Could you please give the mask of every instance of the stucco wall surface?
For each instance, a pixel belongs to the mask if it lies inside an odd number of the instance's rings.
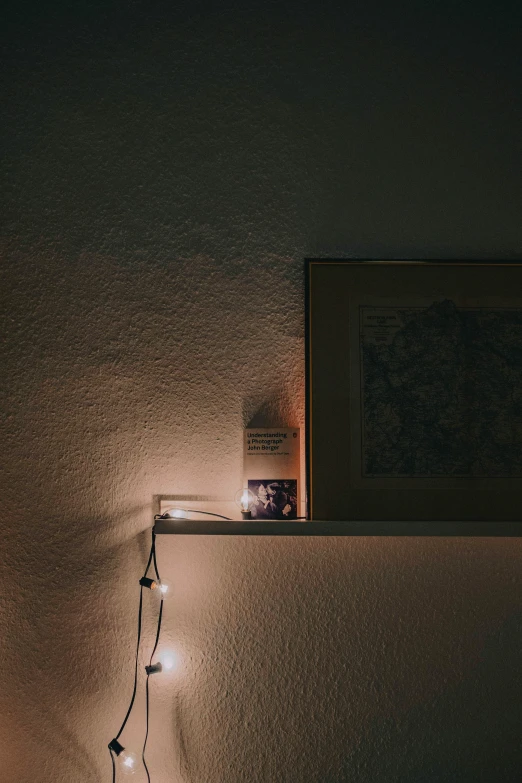
[[[519,9],[501,3],[490,9],[446,3],[433,8],[286,3],[158,5],[95,3],[17,6],[7,12],[4,30],[1,250],[2,345],[0,645],[0,780],[6,783],[98,783],[111,780],[107,743],[120,726],[130,697],[140,577],[149,545],[153,494],[233,496],[241,481],[241,429],[249,422],[304,426],[303,257],[308,256],[518,258],[521,250]],[[178,666],[163,681],[153,680],[149,757],[153,783],[351,783],[520,780],[522,543],[518,540],[368,539],[258,540],[163,537],[158,546],[161,568],[174,585],[174,598],[165,608],[164,643],[176,652]],[[123,740],[137,750],[144,729],[142,678],[136,708]],[[143,661],[153,639],[154,596],[146,595]]]

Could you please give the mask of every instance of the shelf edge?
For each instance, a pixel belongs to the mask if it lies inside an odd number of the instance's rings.
[[[155,534],[199,535],[280,536],[357,536],[442,537],[522,537],[522,521],[502,522],[439,522],[345,521],[270,522],[214,521],[204,521],[169,519],[163,519],[155,521],[154,528]]]

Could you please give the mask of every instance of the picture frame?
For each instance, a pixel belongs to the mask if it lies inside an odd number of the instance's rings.
[[[306,385],[308,517],[313,520],[380,521],[520,521],[522,497],[522,264],[518,262],[462,261],[306,259]]]

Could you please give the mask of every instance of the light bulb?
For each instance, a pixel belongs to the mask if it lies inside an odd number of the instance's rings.
[[[135,754],[125,749],[115,737],[108,745],[112,755],[113,753],[116,757],[116,763],[118,768],[123,774],[130,775],[136,773],[138,766],[138,759]]]
[[[159,656],[163,671],[171,671],[175,668],[177,663],[176,656],[171,650],[163,650]]]
[[[165,650],[159,654],[159,659],[156,663],[145,666],[145,669],[148,676],[158,673],[167,672],[171,671],[175,668],[177,661],[175,654],[169,650]]]
[[[248,488],[244,488],[237,491],[235,495],[235,504],[239,507],[243,519],[251,519],[251,509],[255,501],[255,498],[252,492]]]
[[[170,518],[183,519],[187,519],[186,512],[182,509],[177,508],[173,508],[171,509],[170,509],[166,512]]]
[[[137,771],[138,765],[138,759],[135,754],[124,749],[117,757],[117,763],[120,770],[123,774],[129,775],[133,775]]]
[[[172,587],[169,581],[161,580],[158,584],[158,592],[161,600],[165,600],[169,598],[172,594]]]

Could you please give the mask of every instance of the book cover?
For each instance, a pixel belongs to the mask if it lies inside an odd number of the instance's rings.
[[[253,519],[294,519],[301,516],[299,496],[300,461],[300,430],[296,428],[247,428],[244,433],[244,487],[252,492],[251,509]]]

